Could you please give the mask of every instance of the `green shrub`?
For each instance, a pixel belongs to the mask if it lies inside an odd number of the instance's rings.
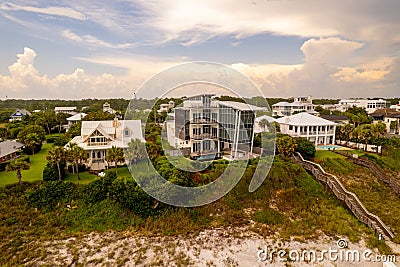
[[[316,149],[315,150],[315,145],[311,142],[304,138],[296,138],[297,147],[296,147],[295,151],[300,153],[306,160],[309,160],[315,157]]]
[[[102,180],[96,180],[92,182],[91,182],[85,186],[82,192],[82,197],[85,201],[86,202],[92,204],[106,199],[107,197],[107,192],[108,192],[107,188]]]
[[[260,223],[272,225],[279,225],[284,223],[285,222],[285,218],[282,214],[277,211],[273,209],[266,209],[268,210],[255,212],[255,213],[253,216],[253,220]]]
[[[151,197],[139,187],[135,181],[131,180],[125,181],[121,179],[115,179],[112,183],[110,190],[110,196],[118,202],[124,207],[131,210],[136,214],[141,215],[139,216],[145,217],[149,216],[155,212],[153,208],[153,201]]]
[[[43,171],[43,181],[54,181],[59,180],[59,176],[57,164],[55,163],[48,162],[45,167]],[[66,163],[65,161],[61,161],[60,163],[61,179],[64,179],[65,177],[66,172],[65,171]]]
[[[76,195],[77,190],[77,186],[73,183],[69,182],[57,181],[50,181],[44,183],[35,189],[28,190],[25,195],[28,203],[32,206],[38,208],[46,208],[44,207],[51,208],[58,203],[71,201]]]

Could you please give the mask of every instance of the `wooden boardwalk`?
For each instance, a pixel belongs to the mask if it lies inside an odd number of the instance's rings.
[[[329,187],[336,197],[345,203],[359,221],[363,222],[377,234],[381,234],[384,238],[389,240],[394,238],[395,236],[389,228],[389,227],[384,224],[379,217],[369,212],[355,194],[346,190],[346,189],[342,184],[337,177],[333,175],[326,172],[320,165],[310,161],[304,160],[300,153],[296,152],[293,156],[294,160],[305,169],[312,173],[317,179]]]

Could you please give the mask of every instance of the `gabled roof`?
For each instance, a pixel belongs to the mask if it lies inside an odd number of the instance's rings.
[[[268,121],[269,122],[274,122],[275,120],[275,119],[269,116],[265,115],[258,117],[254,120],[257,122],[259,122],[264,119]]]
[[[276,120],[279,124],[284,124],[296,126],[323,126],[336,125],[336,123],[330,121],[313,115],[309,114],[305,112],[302,112],[291,116],[283,117]]]
[[[112,139],[109,135],[102,127],[101,123],[98,123],[96,127],[91,130],[88,134],[83,140],[84,141],[85,141],[97,130],[99,132],[105,137],[110,140]]]
[[[26,115],[31,115],[31,114],[28,110],[24,109],[17,109],[11,116],[11,117],[16,116],[18,117]]]
[[[79,121],[87,115],[86,113],[80,113],[76,114],[72,116],[67,118],[67,121]]]
[[[16,152],[24,146],[24,144],[14,141],[10,140],[6,140],[6,141],[0,143],[0,158]]]

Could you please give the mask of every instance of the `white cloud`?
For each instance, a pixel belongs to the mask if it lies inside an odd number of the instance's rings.
[[[106,73],[97,76],[87,74],[84,70],[79,68],[70,74],[60,74],[52,78],[45,75],[41,75],[34,65],[34,60],[36,56],[36,52],[32,49],[26,47],[23,54],[17,54],[18,60],[13,64],[9,66],[10,75],[0,75],[0,84],[2,84],[2,90],[11,98],[64,98],[71,99],[92,98],[129,97],[133,94],[133,90],[128,86],[127,82],[122,79]]]
[[[0,4],[0,10],[9,11],[24,11],[43,14],[55,16],[58,16],[65,17],[77,20],[87,20],[86,16],[79,12],[71,8],[67,7],[55,7],[57,6],[41,7],[27,6],[19,5],[8,2]]]
[[[383,96],[397,96],[399,91],[398,86],[398,77],[396,78],[394,72],[399,69],[399,65],[400,60],[387,57],[366,58],[356,55],[358,49],[362,48],[362,43],[348,41],[337,38],[323,38],[321,39],[311,39],[305,42],[301,48],[305,58],[305,63],[297,65],[264,65],[260,66],[256,65],[236,64],[233,67],[243,72],[253,79],[267,96],[290,96],[310,94],[317,97],[360,97]]]
[[[104,41],[97,38],[91,35],[83,35],[82,37],[78,35],[71,31],[72,30],[66,29],[68,30],[63,30],[61,33],[62,36],[70,40],[81,43],[88,44],[94,46],[104,47],[111,48],[118,48],[116,49],[123,48],[129,48],[133,46],[135,44],[129,43],[124,43],[116,44]]]
[[[309,0],[297,1],[284,0],[280,1],[242,1],[228,0],[216,1],[210,0],[196,1],[174,0],[149,0],[147,1],[133,1],[136,5],[140,5],[146,15],[144,19],[145,25],[158,29],[165,34],[165,40],[178,39],[184,39],[188,44],[206,40],[212,36],[234,34],[239,38],[267,32],[275,34],[308,37],[328,37],[340,35],[346,38],[365,40],[380,40],[383,33],[391,41],[397,34],[400,21],[397,13],[392,11],[400,8],[399,1],[387,0],[379,2],[368,0],[362,2],[341,0],[337,1],[324,0],[318,1]]]

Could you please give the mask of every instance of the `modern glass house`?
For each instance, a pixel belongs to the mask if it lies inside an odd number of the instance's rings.
[[[182,106],[174,108],[174,133],[175,141],[172,145],[178,148],[190,148],[190,155],[192,159],[207,160],[221,157],[224,155],[233,159],[247,156],[252,150],[252,143],[254,136],[254,123],[257,110],[264,110],[261,108],[244,103],[229,101],[223,101],[213,100],[214,94],[203,94],[185,98]]]

